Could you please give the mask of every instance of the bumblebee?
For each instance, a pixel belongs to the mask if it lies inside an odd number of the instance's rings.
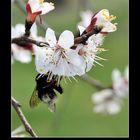
[[[55,90],[59,92],[61,95],[63,92],[63,90],[60,84],[60,82],[62,78],[63,77],[56,76],[58,75],[53,75],[51,79],[49,79],[49,73],[45,74],[47,75],[38,74],[35,79],[36,81],[36,86],[34,90],[30,99],[30,102],[29,103],[31,108],[32,108],[38,105],[38,103],[42,101],[43,102],[48,104],[48,107],[51,112],[55,112],[56,108],[55,102],[56,104],[56,100],[57,94],[56,96]]]

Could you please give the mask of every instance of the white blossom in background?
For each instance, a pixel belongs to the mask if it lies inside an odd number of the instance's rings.
[[[109,89],[104,89],[106,90],[103,90],[99,92],[94,93],[92,96],[92,100],[94,104],[94,106],[93,111],[97,113],[107,113],[112,115],[115,114],[119,113],[121,109],[121,100],[115,96],[114,97],[114,93],[113,90]]]
[[[120,71],[118,69],[114,69],[112,73],[113,88],[115,92],[117,95],[118,96],[122,98],[125,97],[127,97],[129,93],[129,70],[128,66],[127,66],[124,72],[124,75],[122,75]]]
[[[55,75],[62,76],[70,76],[81,75],[85,73],[85,63],[84,59],[80,57],[77,51],[75,50],[70,49],[74,44],[74,36],[72,32],[67,30],[63,31],[59,37],[58,42],[56,39],[55,33],[52,29],[48,28],[46,32],[46,41],[50,46],[50,48],[44,47],[40,48],[36,47],[35,52],[35,58],[36,68],[38,72],[42,74],[47,74],[45,73],[50,72]]]
[[[78,24],[78,25],[86,27],[90,24],[91,19],[93,15],[93,12],[89,10],[85,10],[87,11],[81,11],[80,14],[81,20]]]
[[[23,47],[18,45],[14,43],[12,43],[11,46],[11,62],[13,65],[14,61],[15,60],[16,60],[22,63],[27,63],[31,62],[32,58],[33,48],[34,45],[33,44],[29,44],[29,45]],[[23,36],[25,32],[25,25],[23,24],[16,24],[16,26],[14,27],[12,27],[12,32],[11,37],[14,38]],[[29,38],[35,39],[39,41],[43,41],[46,40],[42,37],[37,35],[37,25],[34,23],[31,29],[31,34]]]
[[[129,91],[129,70],[128,65],[125,70],[123,77],[118,69],[114,69],[112,73],[113,88],[111,89],[105,89],[95,93],[92,96],[92,101],[94,105],[93,111],[97,113],[107,113],[112,115],[115,114],[119,113],[121,111],[122,103],[124,97],[128,97]]]
[[[12,62],[13,64],[14,60],[16,60],[22,63],[27,63],[31,62],[32,58],[32,54],[31,54],[30,50],[25,49],[21,47],[20,47],[17,45],[13,43],[12,45],[11,43],[12,57]]]
[[[12,131],[11,133],[11,137],[18,137],[16,138],[21,137],[27,137],[27,135],[23,133],[25,133],[25,130],[23,126],[19,126],[19,127]]]

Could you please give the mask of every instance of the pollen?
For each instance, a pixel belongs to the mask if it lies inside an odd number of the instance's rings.
[[[43,72],[45,70],[42,68],[40,68],[40,71]]]
[[[106,51],[104,48],[97,48],[95,49],[99,52]]]
[[[51,39],[48,39],[49,42],[51,42]]]
[[[117,17],[113,15],[110,15],[110,21],[115,20]]]
[[[118,23],[114,23],[115,26],[119,24]]]
[[[109,18],[108,12],[105,8],[102,12],[102,14],[108,22]]]

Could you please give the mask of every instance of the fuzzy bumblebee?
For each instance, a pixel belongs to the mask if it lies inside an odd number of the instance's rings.
[[[49,78],[49,74],[44,75],[40,74],[38,74],[35,79],[36,81],[36,86],[34,90],[30,99],[30,103],[29,101],[30,107],[34,107],[38,105],[38,103],[42,101],[43,102],[48,104],[48,107],[51,112],[55,112],[56,108],[55,102],[56,104],[56,100],[57,94],[56,96],[55,90],[59,92],[61,95],[63,92],[63,90],[60,85],[60,80],[61,82],[62,76],[59,80],[59,77],[57,75],[53,75],[53,76],[50,81]]]

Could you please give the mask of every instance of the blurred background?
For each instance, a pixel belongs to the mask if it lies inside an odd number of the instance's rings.
[[[40,103],[37,108],[31,109],[29,105],[29,101],[32,93],[35,86],[35,78],[37,74],[35,69],[34,58],[31,63],[27,64],[23,64],[19,62],[15,62],[12,66],[11,76],[12,92],[12,96],[19,101],[22,105],[22,109],[29,122],[38,136],[50,137],[59,136],[63,137],[64,136],[70,137],[83,136],[99,137],[102,136],[123,136],[127,137],[129,134],[129,126],[128,122],[129,116],[128,99],[124,100],[121,112],[115,115],[109,115],[97,114],[93,112],[93,104],[91,100],[92,94],[97,90],[93,87],[92,87],[84,81],[77,77],[78,83],[73,80],[72,79],[72,83],[68,82],[67,85],[63,80],[62,85],[64,92],[62,95],[56,94],[58,95],[58,99],[56,107],[56,113],[51,113],[48,109],[46,104]],[[102,9],[108,9],[112,15],[118,16],[115,22],[119,23],[118,24],[118,31],[109,34],[106,38],[103,47],[109,51],[103,52],[99,55],[108,61],[101,61],[104,67],[97,65],[90,70],[88,74],[94,78],[100,80],[103,85],[108,86],[112,83],[111,77],[111,73],[114,68],[118,68],[122,73],[129,62],[128,55],[129,48],[128,39],[129,26],[128,23],[128,4],[129,6],[128,0],[105,0],[107,1],[99,0],[52,0],[55,4],[55,10],[42,17],[51,27],[55,31],[60,33],[64,30],[68,29],[75,33],[77,32],[77,23],[81,20],[78,12],[88,9],[97,12]],[[24,23],[26,15],[13,3],[12,6],[11,19],[11,23],[13,26],[19,23]],[[13,130],[22,124],[21,123],[15,111],[11,107],[11,129]],[[45,36],[45,31],[38,27],[38,35]]]

